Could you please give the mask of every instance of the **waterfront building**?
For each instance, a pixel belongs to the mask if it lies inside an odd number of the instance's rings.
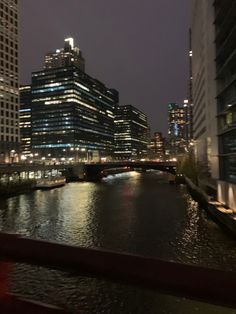
[[[18,113],[19,109],[18,72],[19,71],[18,66],[18,0],[0,0],[0,19],[1,23],[0,32],[0,163],[5,162],[16,162],[19,158],[19,143],[20,139],[19,128],[19,118]]]
[[[215,31],[216,60],[217,104],[218,130],[219,146],[219,164],[220,168],[218,186],[218,199],[220,201],[236,211],[236,79],[236,22],[235,18],[236,14],[236,2],[232,0],[225,1],[219,0],[215,0],[214,5],[215,21],[214,19]]]
[[[174,158],[187,152],[187,147],[186,128],[188,116],[185,104],[169,103],[168,106],[168,147],[167,145],[168,155],[173,158]]]
[[[21,158],[23,161],[26,157],[31,155],[31,147],[32,129],[31,124],[32,126],[31,115],[31,86],[29,85],[24,85],[26,86],[21,86],[19,90],[20,92],[20,108],[19,112],[20,126],[20,137],[21,141],[20,143]]]
[[[202,176],[212,182],[217,179],[219,174],[218,151],[217,124],[216,84],[215,53],[215,46],[214,41],[215,37],[213,0],[192,0],[192,12],[191,35],[191,52],[192,58],[191,62],[192,68],[192,87],[193,109],[193,135],[195,147],[195,153],[196,159],[201,166]],[[221,1],[225,3],[226,1]]]
[[[97,161],[103,158],[112,158],[114,150],[114,112],[119,96],[117,91],[108,88],[101,82],[93,78],[81,70],[80,64],[74,63],[56,64],[49,66],[48,58],[46,58],[45,70],[32,73],[32,150],[34,154],[38,154],[42,160],[49,159],[65,161],[82,161],[89,160]],[[65,43],[71,46],[69,50],[76,50],[71,39]]]
[[[164,161],[165,157],[165,152],[164,139],[161,132],[155,132],[153,137],[151,139],[149,146],[149,151],[148,149],[149,155],[149,159],[156,160]]]
[[[186,141],[186,147],[187,151],[190,151],[190,148],[193,142],[193,135],[192,131],[193,126],[192,121],[193,123],[192,108],[193,108],[190,100],[189,99],[185,99],[187,100],[184,100],[184,116],[185,120],[184,133],[184,137]]]
[[[122,160],[138,160],[143,159],[147,157],[148,131],[148,127],[147,116],[142,112],[138,109],[132,105],[126,105],[122,106],[117,106],[115,113],[115,159]]]
[[[193,138],[193,94],[192,96],[193,91],[193,87],[192,83],[193,79],[192,68],[192,54],[193,56],[192,47],[192,33],[190,28],[189,33],[189,71],[188,90],[188,99],[184,101],[185,105],[187,105],[187,117],[188,115],[187,122],[187,134],[188,150],[191,150],[192,152]]]

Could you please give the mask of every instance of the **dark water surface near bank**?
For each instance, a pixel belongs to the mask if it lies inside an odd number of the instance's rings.
[[[216,268],[236,271],[236,257],[235,240],[228,235],[201,210],[188,194],[183,186],[169,186],[165,175],[156,172],[144,174],[134,172],[109,177],[99,183],[71,183],[62,188],[46,191],[38,191],[0,201],[0,227],[2,231],[18,233],[33,238],[50,240],[87,247],[99,247],[119,251],[152,256],[164,259]],[[23,264],[13,264],[11,272],[11,291],[22,293],[32,298],[46,302],[66,306],[74,313],[236,313],[236,311],[170,296],[166,296],[150,290],[94,278],[89,278],[55,270]]]

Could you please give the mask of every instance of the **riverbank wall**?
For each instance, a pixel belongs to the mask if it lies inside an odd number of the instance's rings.
[[[36,187],[36,180],[32,180],[21,180],[16,182],[14,181],[7,183],[1,183],[0,186],[0,198],[6,198],[14,196],[21,194],[27,193],[33,191]]]
[[[201,189],[193,183],[190,179],[186,177],[185,179],[187,187],[190,193],[194,200],[196,200],[199,204],[201,208],[205,209],[208,215],[218,224],[222,227],[228,232],[236,238],[236,216],[233,212],[233,211],[227,208],[222,204],[218,202],[212,200],[210,196],[209,196]]]

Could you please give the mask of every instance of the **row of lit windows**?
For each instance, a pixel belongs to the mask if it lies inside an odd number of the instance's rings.
[[[13,89],[13,88],[18,89],[18,80],[13,81],[12,79],[8,84],[6,84],[5,85],[5,86],[3,86],[1,84],[0,89],[1,90],[8,92],[10,91],[11,92],[15,91]],[[9,88],[10,86],[11,88],[11,89]],[[8,85],[7,86],[6,88],[6,85]]]
[[[11,81],[14,82],[14,81],[18,81],[18,72],[10,72],[9,69],[4,68],[0,68],[0,76],[2,80],[3,78],[5,83],[9,85]],[[19,93],[18,88],[17,86],[17,90],[16,90],[12,93],[17,94]]]
[[[57,83],[53,83],[42,85],[38,88],[33,90],[32,94],[41,93],[52,92],[61,90],[65,90],[65,86],[67,85],[71,85],[73,82],[70,81],[66,83]],[[88,104],[86,104],[80,100],[77,100],[82,98],[75,95],[78,93],[80,95],[82,94],[77,92],[77,90],[72,89],[64,91],[66,95],[67,94],[71,93],[72,98],[65,100],[68,102],[77,102],[88,107],[89,108],[93,110],[97,110],[92,106]],[[92,97],[91,93],[86,93],[87,89],[89,92],[89,89],[85,86],[79,83],[75,83],[82,91]],[[103,101],[100,97],[102,97],[103,96],[99,96],[99,101],[103,103],[113,109],[113,106]],[[58,103],[58,99],[54,101],[49,101],[46,103],[47,105],[52,104]],[[108,116],[112,114],[113,119],[113,115],[111,111],[106,111],[108,112]],[[66,99],[67,95],[60,97],[62,99]],[[38,98],[37,101],[39,101]]]
[[[69,72],[70,77],[72,76],[70,75],[74,75],[74,77],[78,77],[79,76],[83,79],[87,79],[88,82],[93,83],[90,81],[93,81],[89,76],[84,73],[77,73],[77,70],[75,70],[73,74],[71,73],[71,70],[75,68],[71,68],[69,69],[57,69],[53,71],[56,73],[65,72]],[[101,84],[101,88],[98,84],[98,82],[95,83],[97,84],[92,84],[92,91],[108,99],[109,101],[114,102],[114,100],[110,97],[109,97],[104,93],[108,93],[108,91],[110,95],[112,93],[108,90],[104,91],[105,92],[101,92],[97,89],[101,89],[102,86],[103,88],[103,84]],[[38,79],[42,80],[46,80],[49,78],[55,78],[57,74],[53,74],[45,72],[37,72],[32,74],[33,77],[38,77]],[[83,89],[89,91],[89,87],[87,87],[80,83],[80,80],[77,81],[77,83],[84,86],[85,88]],[[96,89],[94,88],[97,87]]]
[[[59,99],[61,100],[51,100],[51,98],[50,97],[46,98],[35,99],[34,98],[32,102],[38,102],[41,100],[45,101],[45,105],[49,105],[67,102],[70,103],[77,103],[85,107],[94,111],[98,111],[98,108],[95,107],[81,100],[81,97],[76,95],[77,93],[76,91],[72,90],[68,90],[65,92],[74,92],[73,94],[63,95],[61,95],[53,98]],[[112,118],[114,116],[109,113],[104,112],[101,110],[99,110],[99,112]],[[111,112],[110,110],[109,112]]]
[[[36,132],[47,132],[52,133],[48,131],[56,131],[62,129],[73,129],[74,127],[74,125],[67,125],[63,124],[65,125],[56,125],[55,127],[51,127],[51,125],[48,127],[33,127],[33,131]],[[89,135],[89,133],[93,134],[97,134],[102,135],[108,137],[113,137],[113,133],[106,133],[83,127],[78,127],[76,128],[77,130],[86,131]]]

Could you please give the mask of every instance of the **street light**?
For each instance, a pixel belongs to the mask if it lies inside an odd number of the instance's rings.
[[[27,159],[28,158],[24,155],[21,155],[21,159],[22,161],[26,161]]]

